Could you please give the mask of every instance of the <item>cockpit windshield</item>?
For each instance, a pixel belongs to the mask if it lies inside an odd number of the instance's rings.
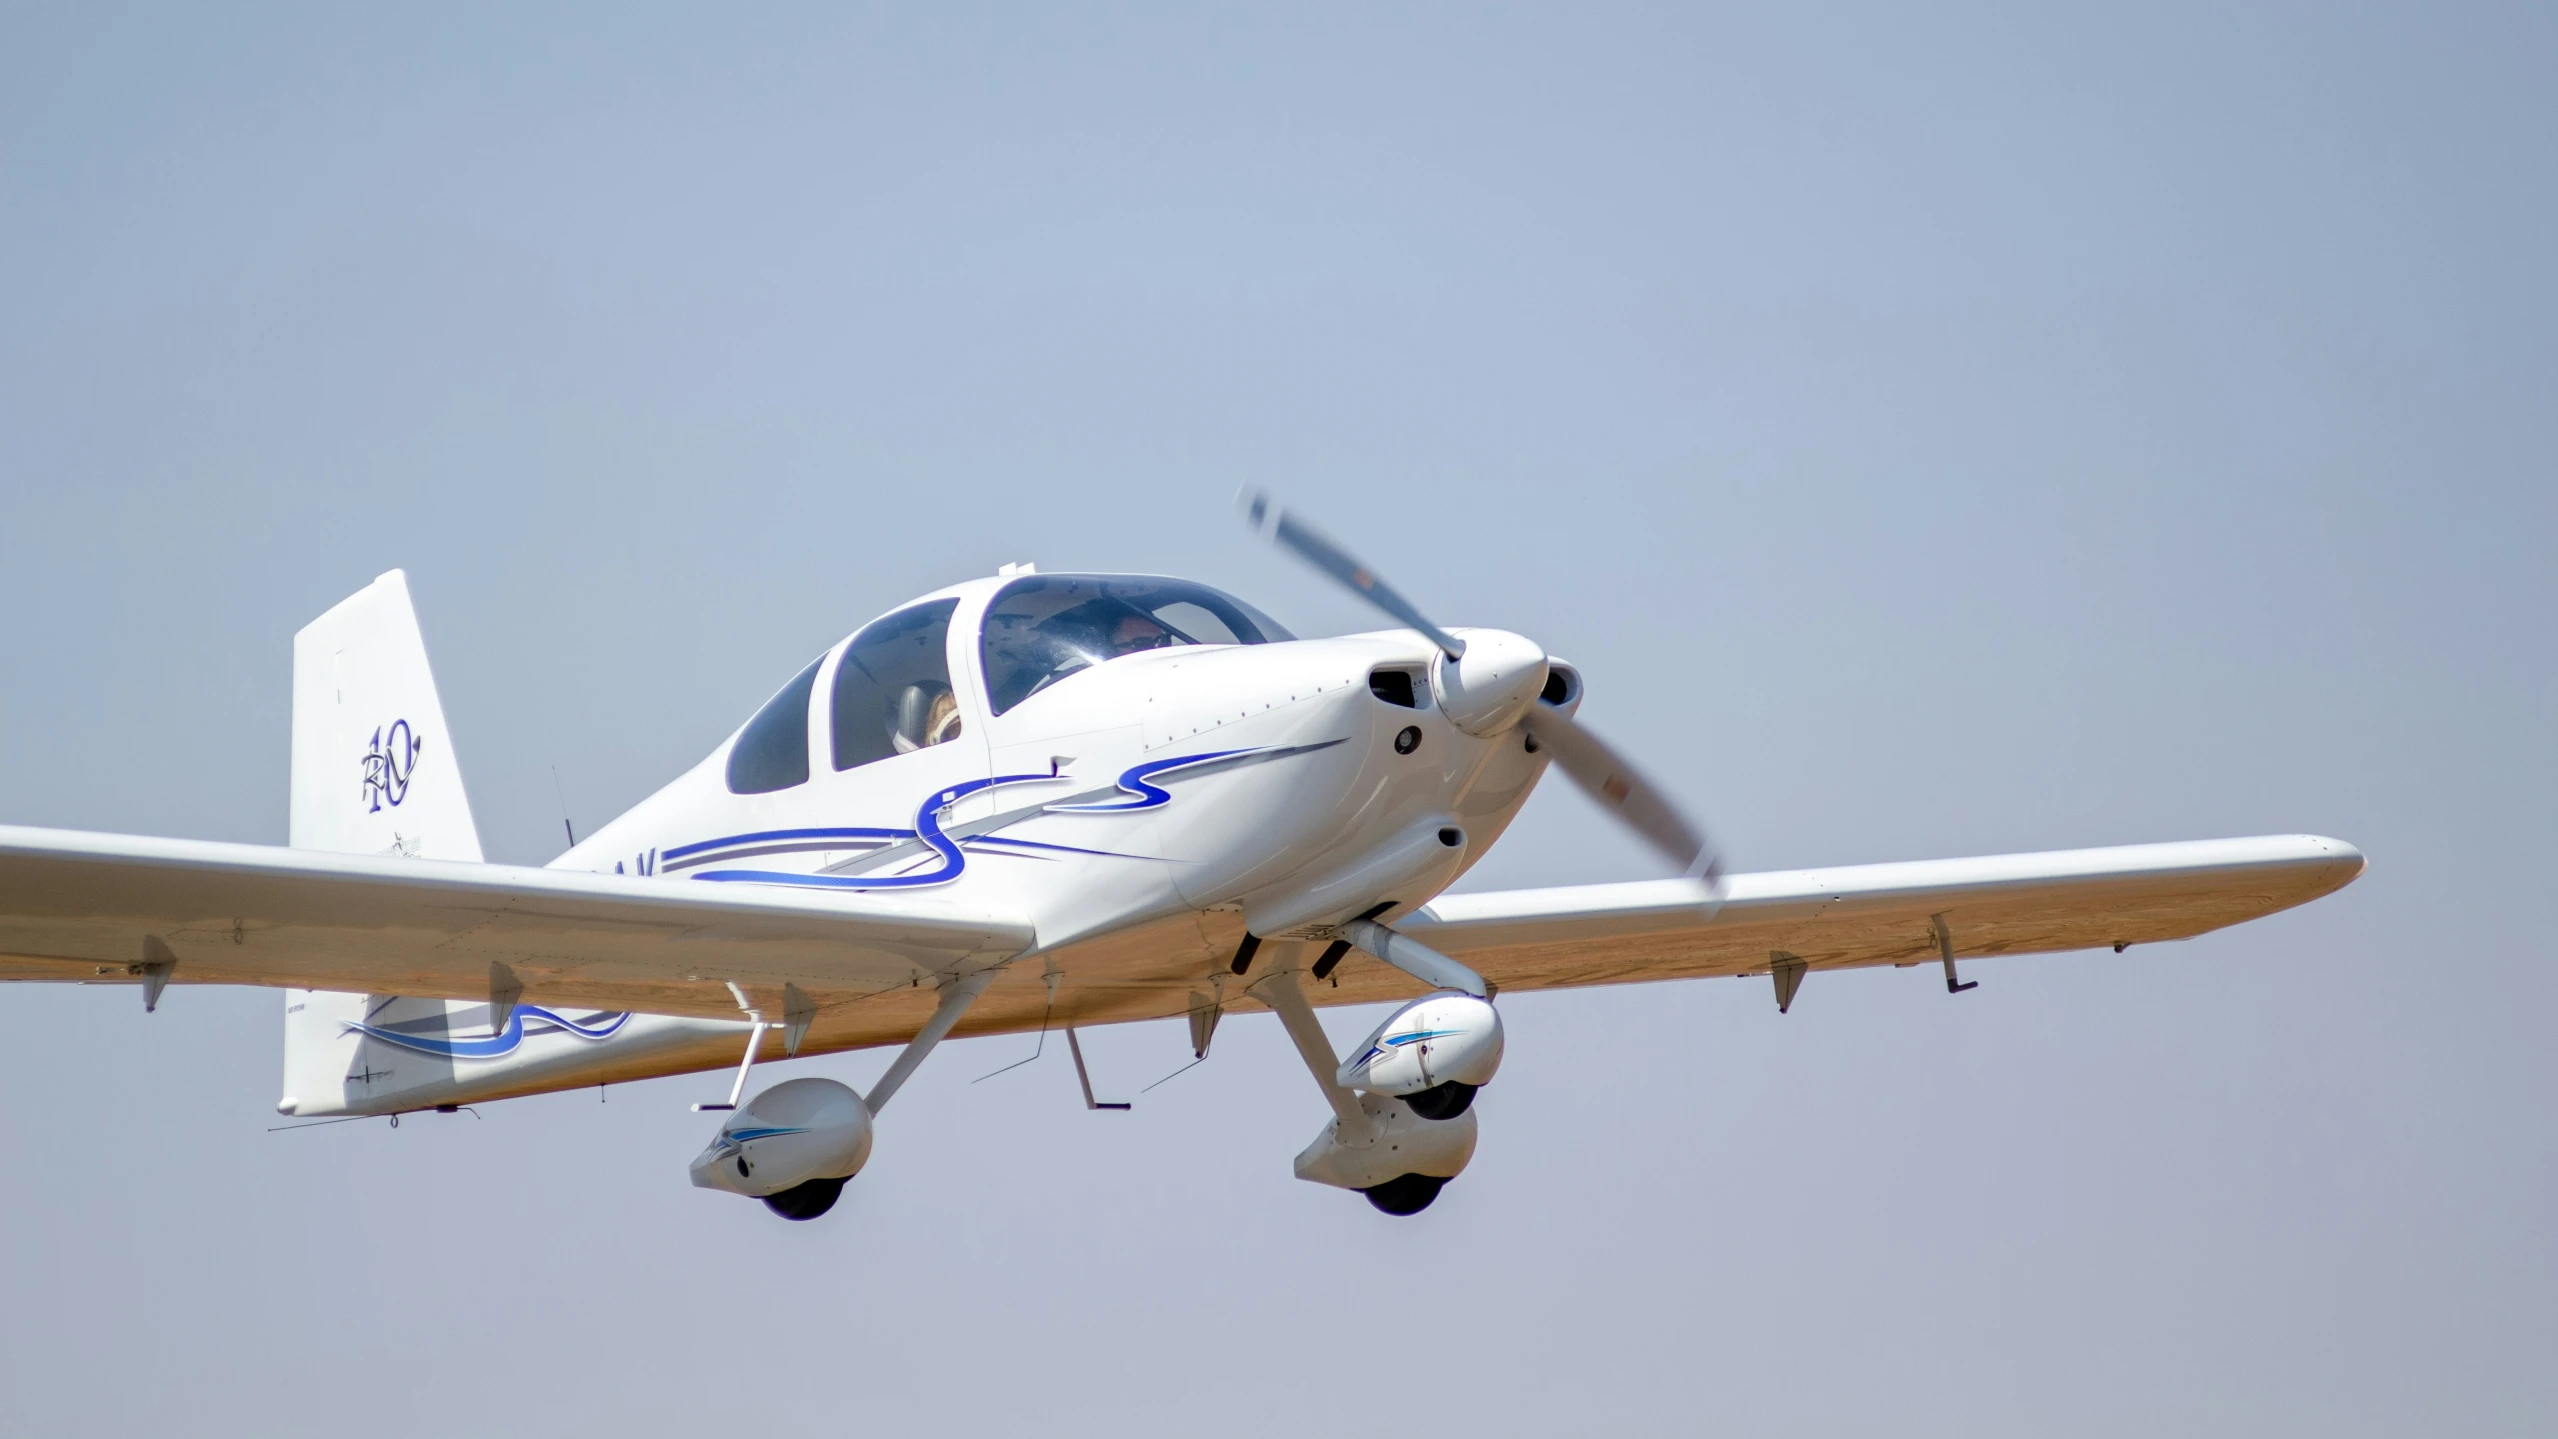
[[[1257,644],[1294,639],[1285,629],[1239,600],[1202,585],[1176,579],[1135,576],[1038,575],[1017,580],[999,592],[986,613],[980,650],[993,712],[1000,715],[1041,690],[1077,672],[1141,650],[1188,645]]]

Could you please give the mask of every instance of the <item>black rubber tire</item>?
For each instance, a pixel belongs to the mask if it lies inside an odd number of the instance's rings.
[[[1465,1113],[1473,1101],[1478,1087],[1450,1081],[1404,1097],[1405,1102],[1420,1117],[1436,1121],[1451,1120]]]
[[[813,1179],[766,1197],[763,1201],[772,1212],[792,1221],[807,1221],[822,1216],[834,1206],[849,1179],[843,1177]]]
[[[1408,1216],[1424,1211],[1433,1203],[1448,1179],[1409,1173],[1361,1191],[1373,1207],[1389,1215]]]

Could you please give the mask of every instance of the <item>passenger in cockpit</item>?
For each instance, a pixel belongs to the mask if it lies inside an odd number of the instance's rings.
[[[923,681],[906,686],[900,695],[895,728],[891,737],[898,753],[908,753],[956,738],[961,731],[961,719],[955,697],[948,686],[934,681]]]

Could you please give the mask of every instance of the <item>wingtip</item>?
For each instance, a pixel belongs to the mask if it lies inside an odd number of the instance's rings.
[[[2368,868],[2368,859],[2356,845],[2334,837],[2304,833],[2266,837],[2266,841],[2281,845],[2287,852],[2280,857],[2282,863],[2316,873],[2318,887],[2313,898],[2333,893],[2353,883]]]
[[[2368,867],[2367,857],[2358,847],[2349,842],[2327,836],[2308,836],[2314,841],[2328,850],[2333,860],[2350,866],[2345,882],[2350,883],[2352,879],[2360,876]]]

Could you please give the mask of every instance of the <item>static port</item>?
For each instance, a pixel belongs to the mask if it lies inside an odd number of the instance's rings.
[[[1410,755],[1419,747],[1422,736],[1418,726],[1407,726],[1398,732],[1393,741],[1394,751],[1400,755]]]

